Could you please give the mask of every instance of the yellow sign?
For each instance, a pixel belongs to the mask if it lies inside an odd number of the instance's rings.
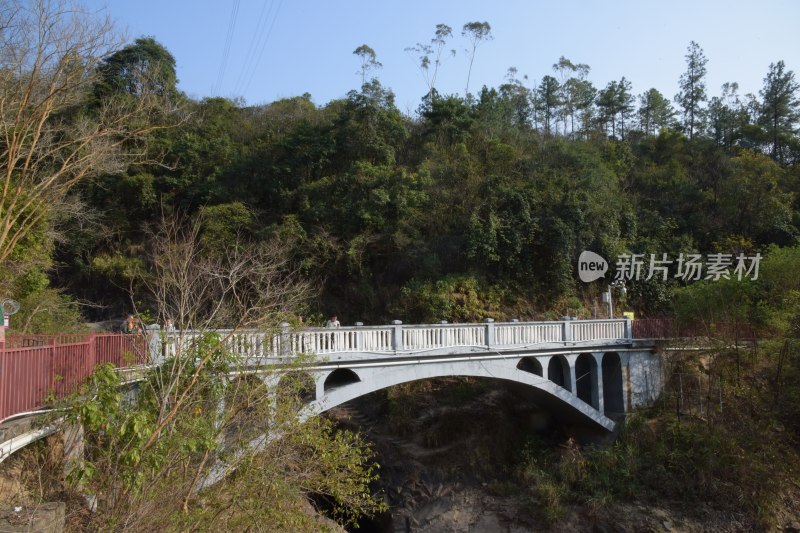
[[[630,311],[628,312],[623,312],[623,317],[627,319],[634,320],[635,316],[634,317],[634,312],[630,312]]]

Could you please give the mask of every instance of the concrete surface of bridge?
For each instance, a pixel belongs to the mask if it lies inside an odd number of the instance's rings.
[[[275,386],[281,377],[274,372],[275,364],[290,362],[299,353],[316,354],[315,360],[292,370],[305,372],[313,382],[313,396],[300,416],[312,416],[358,397],[398,384],[437,377],[466,376],[504,380],[528,386],[539,403],[566,419],[610,430],[615,426],[613,420],[637,406],[651,403],[661,389],[662,366],[653,341],[632,339],[631,321],[623,320],[573,320],[554,322],[516,322],[498,323],[488,320],[479,324],[453,324],[407,325],[397,322],[387,326],[359,326],[343,328],[292,330],[286,327],[282,333],[271,335],[255,332],[220,332],[229,348],[240,355],[247,368],[244,372],[258,375]]]

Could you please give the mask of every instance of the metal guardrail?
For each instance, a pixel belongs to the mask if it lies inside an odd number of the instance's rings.
[[[52,394],[59,399],[75,391],[99,364],[111,363],[119,367],[145,363],[148,359],[147,340],[141,335],[107,334],[87,334],[83,335],[26,336],[7,335],[5,344],[0,351],[0,420],[12,415],[41,407],[44,399]]]

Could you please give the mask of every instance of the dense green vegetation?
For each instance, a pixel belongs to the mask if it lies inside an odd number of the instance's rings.
[[[120,378],[110,365],[98,368],[84,388],[66,402],[69,422],[82,423],[87,436],[85,458],[70,474],[70,481],[99,499],[99,511],[83,525],[92,530],[203,530],[248,528],[259,522],[266,531],[314,530],[318,528],[301,495],[318,494],[329,497],[333,512],[343,523],[383,509],[383,503],[369,491],[369,483],[378,476],[369,445],[353,432],[337,430],[329,420],[321,416],[302,423],[297,416],[303,384],[302,373],[284,375],[275,397],[270,397],[266,385],[257,379],[243,379],[223,385],[230,373],[236,370],[237,357],[220,347],[218,335],[210,334],[189,351],[146,373],[133,402],[123,399]],[[198,493],[197,487],[214,461],[223,461],[232,472],[229,478]],[[252,439],[263,439],[267,419],[272,439],[253,447]],[[214,408],[224,399],[225,410]]]
[[[517,476],[545,518],[552,523],[561,519],[571,504],[597,510],[611,505],[635,502],[677,510],[680,515],[707,521],[708,511],[721,512],[727,522],[738,522],[743,530],[774,530],[796,515],[795,501],[800,460],[797,445],[800,434],[797,415],[799,411],[800,355],[796,339],[785,338],[748,349],[721,349],[688,356],[671,355],[669,362],[674,366],[670,380],[657,403],[628,420],[617,439],[609,446],[583,448],[570,440],[555,443],[539,438],[530,438],[518,464]]]
[[[630,280],[624,306],[645,317],[673,313],[684,323],[749,325],[772,340],[747,357],[722,351],[707,361],[677,361],[680,376],[727,384],[726,408],[712,409],[708,398],[688,420],[680,404],[674,420],[666,400],[653,424],[636,420],[612,448],[591,452],[575,448],[559,460],[541,452],[522,459],[519,475],[534,486],[533,496],[556,519],[563,503],[668,496],[684,502],[703,496],[720,507],[736,502],[764,526],[771,525],[768,509],[783,478],[769,475],[775,460],[794,466],[800,409],[797,337],[800,330],[800,203],[800,103],[795,75],[781,60],[768,66],[759,95],[739,95],[737,83],[725,83],[717,97],[704,84],[708,60],[697,43],[690,43],[674,102],[654,88],[635,96],[625,75],[601,88],[589,81],[590,67],[563,57],[531,88],[510,69],[506,83],[469,93],[469,74],[464,95],[439,93],[435,86],[438,58],[453,30],[440,24],[431,43],[413,46],[428,86],[414,115],[400,113],[391,90],[370,74],[381,64],[369,45],[357,47],[362,86],[319,106],[307,94],[253,107],[222,98],[189,99],[176,88],[175,58],[157,40],[143,37],[111,53],[86,35],[102,37],[107,30],[77,16],[53,25],[68,30],[57,55],[16,40],[36,33],[17,32],[3,43],[3,57],[22,59],[0,70],[0,172],[0,293],[23,303],[11,326],[21,331],[63,331],[80,327],[81,320],[117,317],[135,307],[145,316],[169,316],[170,289],[190,295],[196,286],[167,276],[188,264],[221,270],[193,270],[192,282],[252,260],[269,267],[240,277],[249,291],[234,283],[198,294],[182,317],[203,317],[204,326],[225,322],[204,312],[219,294],[237,301],[217,317],[253,322],[337,313],[343,322],[427,321],[592,316],[605,283],[577,282],[575,261],[584,249],[613,260],[620,254],[763,254],[761,279],[685,282],[674,277]],[[355,516],[382,508],[366,486],[374,477],[372,454],[359,438],[320,419],[298,425],[294,407],[257,401],[265,395],[244,381],[227,421],[210,416],[231,362],[212,339],[198,353],[168,361],[169,374],[154,369],[135,403],[122,403],[116,375],[102,368],[70,409],[87,427],[88,458],[79,473],[88,489],[102,496],[99,526],[170,524],[174,529],[241,527],[239,520],[271,520],[277,529],[316,527],[297,503],[299,493],[321,493]],[[276,460],[254,452],[230,481],[195,500],[194,486],[225,437],[218,423],[227,422],[244,450],[253,429],[282,413],[286,436],[273,442]],[[320,291],[303,306],[289,287],[271,300],[262,293],[287,271]],[[492,37],[488,23],[465,24],[473,62],[482,41]],[[0,27],[14,23],[15,11],[0,9]],[[231,491],[242,509],[231,510]],[[246,316],[254,308],[268,316]]]
[[[158,311],[142,290],[141,277],[148,269],[148,230],[164,216],[177,213],[203,219],[204,239],[210,244],[240,239],[250,243],[281,235],[307,277],[319,281],[321,296],[307,309],[308,314],[337,312],[345,323],[361,320],[374,323],[394,318],[415,321],[524,317],[568,313],[577,296],[581,313],[590,314],[602,282],[587,286],[576,281],[575,268],[578,253],[589,248],[613,262],[619,253],[744,253],[751,255],[771,245],[792,246],[797,240],[799,159],[797,82],[782,61],[769,66],[760,95],[738,95],[736,83],[725,84],[720,95],[707,99],[704,79],[706,60],[696,42],[690,45],[675,107],[654,88],[635,98],[625,77],[598,90],[588,78],[590,68],[562,58],[538,87],[528,87],[510,71],[507,82],[467,96],[443,95],[431,86],[413,117],[396,108],[391,90],[367,75],[376,59],[368,46],[359,48],[365,84],[341,98],[317,107],[308,94],[254,107],[221,98],[188,99],[176,90],[174,57],[151,38],[139,40],[104,60],[86,106],[98,106],[110,98],[135,99],[144,91],[131,74],[145,70],[149,93],[168,101],[167,111],[146,116],[157,128],[148,133],[147,155],[120,173],[99,173],[96,180],[79,182],[67,198],[82,205],[81,217],[42,220],[62,230],[56,243],[45,229],[31,232],[7,264],[18,268],[7,290],[21,300],[36,292],[46,298],[47,278],[73,298],[102,305],[84,310],[93,319],[124,313],[132,291],[140,307]],[[626,305],[646,316],[668,312],[669,295],[678,281],[632,281]]]
[[[569,441],[561,455],[534,439],[520,461],[519,475],[535,487],[530,493],[550,520],[557,520],[570,502],[597,507],[613,502],[638,501],[654,504],[666,501],[699,516],[707,509],[721,510],[727,517],[742,517],[747,528],[773,530],[798,510],[784,502],[796,500],[796,480],[800,465],[797,442],[800,437],[800,345],[797,341],[800,310],[797,306],[800,289],[800,247],[767,249],[758,281],[746,284],[723,280],[700,282],[675,291],[673,305],[678,321],[699,325],[698,333],[717,343],[704,352],[674,352],[667,355],[668,381],[657,403],[629,420],[614,443],[607,447],[583,450]],[[732,324],[734,328],[714,329],[714,324]],[[752,340],[754,330],[758,340]]]

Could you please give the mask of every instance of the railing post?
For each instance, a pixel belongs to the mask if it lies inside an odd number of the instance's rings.
[[[360,330],[356,330],[354,337],[354,349],[361,350],[363,346],[363,332]],[[355,323],[355,326],[359,328],[364,326],[364,323],[359,321]]]
[[[280,355],[289,355],[290,350],[289,333],[289,328],[290,326],[288,322],[283,322],[280,324],[281,328],[280,344],[279,351]]]
[[[632,325],[632,321],[631,319],[626,317],[625,319],[624,328],[624,338],[630,340],[634,339],[633,338]]]
[[[494,318],[484,318],[485,328],[485,338],[486,344],[488,348],[493,348],[495,341]]]
[[[568,342],[572,340],[572,329],[570,321],[564,320],[566,321],[562,321],[562,342]]]
[[[89,362],[87,370],[89,375],[97,365],[96,335],[95,333],[90,333],[88,339],[88,348],[89,352],[88,357]]]
[[[56,371],[56,347],[57,339],[55,336],[50,340],[48,349],[49,355],[49,381],[48,385],[50,390],[55,390],[56,383],[55,379]]]
[[[390,323],[393,327],[392,336],[392,347],[394,351],[403,350],[402,321],[398,320],[394,320]]]

